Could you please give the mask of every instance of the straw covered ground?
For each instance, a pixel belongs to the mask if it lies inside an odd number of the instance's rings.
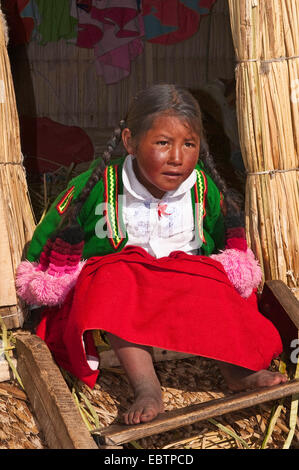
[[[10,382],[4,382],[0,383],[0,449],[43,449],[47,448],[36,420],[32,412],[26,395],[17,382],[12,381]]]
[[[240,448],[261,449],[265,437],[272,409],[275,403],[268,404],[208,420],[165,433],[141,439],[135,443],[128,444],[127,447],[135,446],[147,449],[223,449]],[[156,363],[156,370],[162,387],[165,410],[167,411],[227,396],[228,392],[218,368],[212,360],[199,357],[185,359],[168,361]],[[111,370],[103,370],[101,372],[98,383],[92,393],[84,386],[84,393],[91,402],[99,418],[100,426],[106,426],[121,419],[121,414],[132,401],[133,397],[126,377],[121,369]],[[266,446],[270,448],[282,448],[289,429],[285,423],[288,418],[288,405],[286,401],[285,407]],[[296,439],[299,444],[299,431]]]
[[[272,402],[205,421],[161,434],[141,439],[124,445],[123,448],[164,449],[281,449],[285,447],[290,428],[290,404],[291,400],[289,396],[282,403]],[[164,403],[166,411],[221,397],[229,393],[218,369],[213,361],[198,357],[193,357],[185,359],[156,362],[156,370],[162,386]],[[94,429],[108,426],[112,423],[120,422],[122,413],[129,406],[133,398],[131,390],[123,370],[119,366],[108,369],[101,369],[98,382],[93,390],[81,383],[75,381],[62,371],[81,415],[91,433]],[[15,380],[0,383],[0,449],[47,449],[46,444],[27,397],[19,382]],[[299,448],[299,425],[297,417],[297,425],[289,448]],[[275,421],[270,419],[276,410],[278,417]],[[10,344],[13,344],[14,333],[10,333]],[[278,363],[273,363],[274,368],[278,368]],[[9,354],[15,354],[14,350]]]

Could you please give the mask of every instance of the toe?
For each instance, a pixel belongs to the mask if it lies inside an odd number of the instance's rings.
[[[132,423],[130,424],[139,424],[141,422],[142,410],[137,410],[139,411],[135,411],[133,416],[132,419]]]
[[[123,414],[123,420],[126,425],[130,424],[129,423],[128,418],[128,413],[124,413],[126,414]]]
[[[147,422],[152,420],[157,414],[152,408],[145,408],[142,414],[141,413],[140,421],[143,422]]]
[[[277,382],[276,382],[277,384],[282,383],[288,382],[286,381],[288,380],[287,376],[282,374],[278,373],[276,378]]]

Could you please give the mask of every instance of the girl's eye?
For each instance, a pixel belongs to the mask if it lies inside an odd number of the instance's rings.
[[[188,148],[192,148],[196,146],[195,145],[193,142],[186,142],[185,144]]]

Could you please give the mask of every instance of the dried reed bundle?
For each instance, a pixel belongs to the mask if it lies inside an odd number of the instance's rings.
[[[5,22],[0,9],[0,109],[1,113],[0,122],[0,248],[0,314],[3,318],[7,317],[6,324],[10,327],[18,327],[22,321],[22,313],[16,297],[14,282],[14,273],[21,259],[25,245],[31,238],[35,225],[31,208],[28,197],[26,178],[22,162],[19,129],[19,124],[9,60],[7,53],[5,37]]]
[[[299,239],[298,235],[299,219],[299,174],[298,170],[299,138],[299,1],[287,0],[250,0],[245,1],[229,0],[232,33],[238,64],[236,69],[237,89],[237,107],[241,148],[248,173],[246,193],[246,222],[248,241],[263,266],[265,279],[280,279],[286,282],[298,297],[299,263]]]

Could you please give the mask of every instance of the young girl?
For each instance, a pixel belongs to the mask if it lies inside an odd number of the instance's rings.
[[[204,135],[199,105],[189,92],[175,85],[156,85],[139,93],[133,100],[126,118],[115,131],[103,158],[93,164],[91,169],[71,181],[66,191],[59,196],[42,222],[36,229],[25,260],[18,269],[17,284],[19,295],[29,303],[47,306],[36,332],[48,345],[57,363],[93,387],[98,376],[97,363],[94,368],[89,360],[96,356],[93,331],[101,332],[101,339],[112,346],[125,370],[134,391],[135,401],[124,416],[125,423],[130,424],[150,421],[163,410],[160,384],[155,372],[150,351],[151,346],[209,357],[217,360],[229,387],[234,390],[278,384],[287,380],[283,375],[266,370],[273,358],[279,355],[282,349],[280,337],[273,325],[258,312],[254,291],[261,279],[257,263],[247,246],[237,206],[215,168]],[[121,140],[128,154],[126,158],[111,162],[111,155]]]

